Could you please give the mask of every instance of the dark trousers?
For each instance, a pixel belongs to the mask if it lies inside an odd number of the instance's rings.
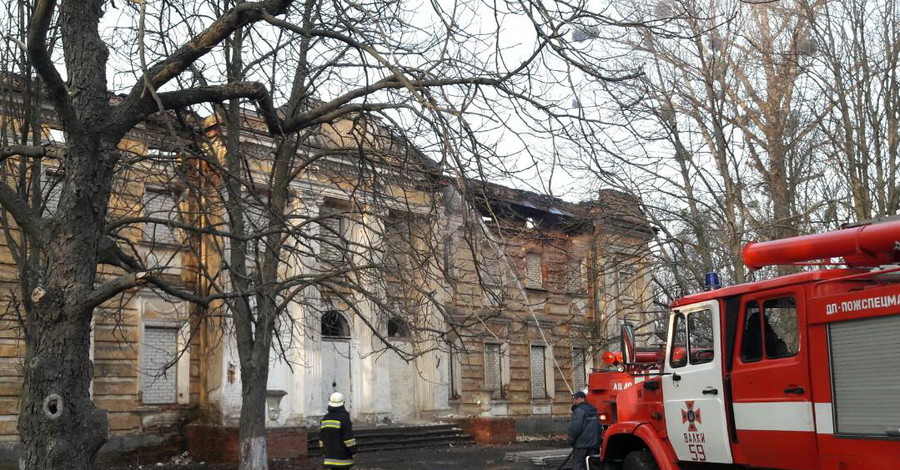
[[[592,454],[592,450],[588,448],[574,448],[571,459],[572,466],[572,470],[587,470],[585,463],[587,456]]]

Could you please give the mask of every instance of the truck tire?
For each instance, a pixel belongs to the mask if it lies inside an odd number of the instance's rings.
[[[649,450],[644,449],[639,451],[634,451],[628,454],[624,460],[623,470],[659,470],[659,467],[652,454]]]

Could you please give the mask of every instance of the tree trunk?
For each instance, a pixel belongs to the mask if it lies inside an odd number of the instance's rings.
[[[74,320],[70,318],[57,318],[62,321],[40,321],[40,343],[29,344],[24,367],[23,405],[19,416],[18,425],[23,451],[20,461],[20,469],[72,469],[91,470],[96,453],[109,437],[109,425],[106,411],[96,408],[90,398],[89,389],[92,377],[92,363],[89,359],[90,336],[90,314],[84,314]],[[63,316],[58,306],[46,301],[46,307],[39,303],[29,314],[45,320]]]
[[[78,191],[64,190],[59,205],[59,218],[48,222],[49,233],[42,250],[44,256],[32,258],[20,281],[20,291],[24,302],[26,346],[22,403],[18,424],[23,450],[20,465],[26,469],[91,469],[96,454],[109,437],[109,423],[106,411],[96,408],[89,395],[94,366],[90,358],[90,337],[93,308],[88,302],[94,286],[98,262],[97,248],[102,234],[112,182],[113,162],[110,151],[101,147],[98,140],[82,139],[83,145],[70,145],[65,175],[67,188],[78,188]]]
[[[239,434],[240,446],[240,455],[239,470],[267,470],[266,419],[266,401],[268,369],[267,365],[252,367],[242,367],[242,403]]]

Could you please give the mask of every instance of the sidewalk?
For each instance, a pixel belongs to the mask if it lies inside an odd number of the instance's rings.
[[[412,451],[392,452],[376,452],[360,454],[357,460],[359,470],[555,470],[556,467],[536,466],[526,462],[505,462],[504,455],[508,452],[560,448],[564,448],[566,443],[558,441],[535,441],[518,443],[507,446],[473,446],[442,448],[429,448]]]

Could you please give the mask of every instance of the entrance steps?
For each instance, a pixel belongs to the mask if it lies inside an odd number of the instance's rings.
[[[439,447],[475,444],[471,437],[455,424],[435,424],[431,425],[418,425],[364,428],[354,429],[354,433],[357,440],[359,452],[374,452],[386,450],[393,450],[414,449],[428,447]],[[318,430],[310,430],[308,440],[308,456],[317,456],[321,455]]]

